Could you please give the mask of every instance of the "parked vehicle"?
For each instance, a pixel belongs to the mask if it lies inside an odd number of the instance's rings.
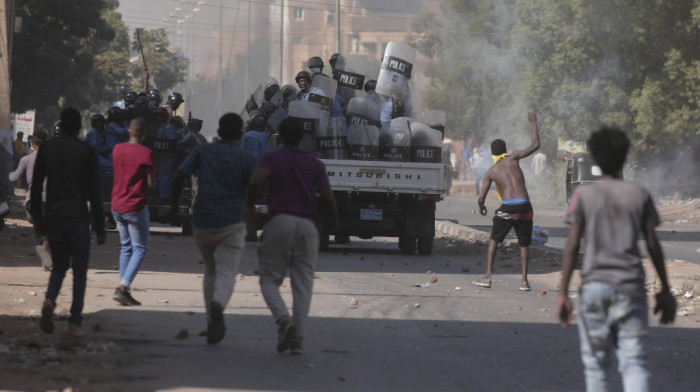
[[[589,152],[575,153],[566,159],[567,166],[566,177],[566,196],[567,204],[571,201],[571,197],[575,189],[580,186],[598,181],[602,175],[602,172],[600,168],[593,160]]]

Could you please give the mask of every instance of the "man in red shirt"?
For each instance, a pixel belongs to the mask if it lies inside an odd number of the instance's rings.
[[[121,244],[121,250],[119,263],[120,279],[119,286],[115,291],[113,299],[125,306],[137,306],[142,304],[130,295],[130,287],[142,263],[148,248],[149,230],[149,212],[147,204],[147,198],[148,188],[155,188],[155,181],[152,151],[148,148],[142,145],[146,132],[146,122],[142,117],[136,117],[130,123],[129,133],[130,137],[129,142],[117,144],[113,150],[114,180],[112,194],[112,212],[120,234]]]

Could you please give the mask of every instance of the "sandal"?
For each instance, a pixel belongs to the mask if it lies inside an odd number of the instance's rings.
[[[521,291],[529,291],[532,289],[527,281],[522,281],[521,285],[519,289]]]

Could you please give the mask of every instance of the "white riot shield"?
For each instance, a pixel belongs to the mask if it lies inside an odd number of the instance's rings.
[[[308,101],[320,104],[322,109],[330,112],[337,88],[337,81],[325,75],[321,74],[314,76],[310,86]]]
[[[379,136],[380,132],[376,125],[349,125],[347,130],[348,150],[348,158],[355,160],[366,160],[375,161],[379,160]]]
[[[241,117],[245,122],[251,119],[250,112],[257,110],[262,102],[264,95],[264,86],[261,84],[259,84],[252,94],[248,97],[246,97],[246,101],[243,108],[239,113]]]
[[[410,131],[410,126],[414,119],[406,117],[401,117],[393,119],[390,127],[384,127],[380,130],[379,147],[379,160],[384,161],[389,161],[408,162],[410,159],[410,144],[411,140]]]
[[[444,138],[444,134],[446,119],[446,114],[444,111],[434,110],[424,110],[426,111],[417,112],[413,114],[415,121],[426,125],[441,132]]]
[[[389,42],[384,55],[380,72],[377,80],[376,93],[385,95],[401,101],[405,100],[405,96],[411,76],[415,54],[415,50],[407,44],[400,42]]]
[[[366,98],[352,98],[349,102],[347,107],[346,114],[347,122],[348,126],[355,125],[373,125],[377,127],[381,127],[380,120],[381,105],[379,105],[377,101]]]
[[[414,122],[410,124],[411,136],[411,154],[410,158],[411,162],[436,163],[440,163],[442,160],[442,133],[439,131],[419,122]]]
[[[338,117],[330,117],[326,129],[318,129],[316,135],[316,150],[320,159],[347,159],[347,138],[344,134],[345,124],[344,118]]]
[[[297,118],[302,122],[304,129],[304,135],[299,146],[300,149],[307,152],[314,153],[316,149],[316,134],[319,127],[320,118],[325,114],[326,120],[327,123],[327,112],[321,109],[320,104],[314,102],[302,101],[291,101],[289,107],[288,116],[291,117]]]

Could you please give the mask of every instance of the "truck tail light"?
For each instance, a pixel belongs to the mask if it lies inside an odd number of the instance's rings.
[[[437,202],[441,200],[440,195],[420,195],[418,199],[418,200],[423,201],[433,201]]]

